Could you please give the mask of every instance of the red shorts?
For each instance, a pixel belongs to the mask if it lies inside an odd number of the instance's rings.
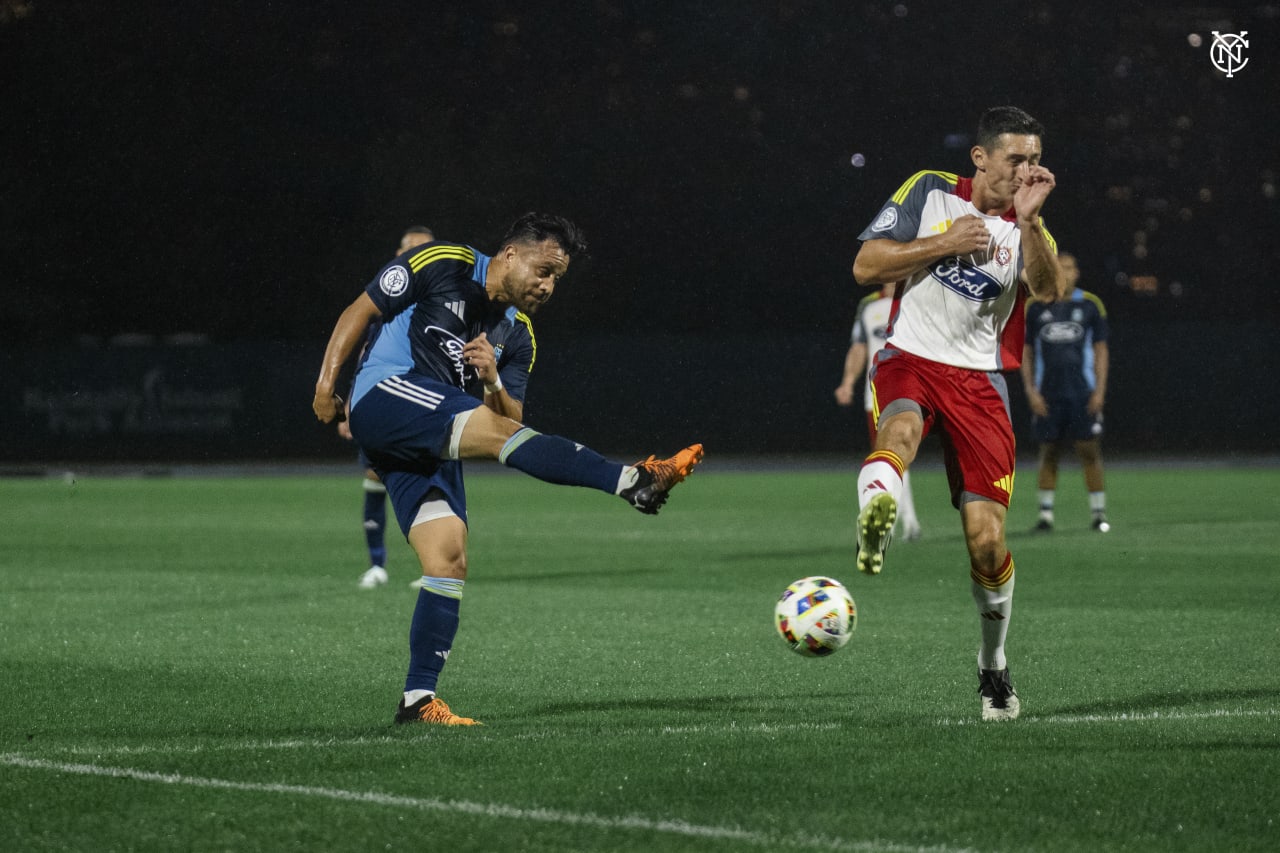
[[[1008,507],[1013,486],[1016,451],[1009,407],[1007,385],[1003,375],[945,365],[887,346],[876,357],[871,376],[874,414],[877,422],[886,411],[890,414],[913,409],[912,402],[919,406],[926,436],[935,427],[939,428],[953,504],[958,508],[967,495],[988,499]]]

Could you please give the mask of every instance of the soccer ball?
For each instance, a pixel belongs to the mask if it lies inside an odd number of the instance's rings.
[[[846,588],[839,581],[823,576],[811,576],[795,581],[786,588],[775,606],[775,625],[778,632],[793,651],[804,656],[827,656],[839,650],[848,642],[857,622],[856,604]]]

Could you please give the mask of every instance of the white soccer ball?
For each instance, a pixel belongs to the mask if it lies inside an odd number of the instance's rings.
[[[857,617],[856,604],[848,591],[840,582],[826,576],[811,576],[795,581],[786,588],[775,606],[775,625],[779,634],[792,650],[804,656],[826,656],[834,653],[845,645],[856,627]]]

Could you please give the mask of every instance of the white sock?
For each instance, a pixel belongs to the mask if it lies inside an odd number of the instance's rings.
[[[859,505],[860,509],[866,506],[873,496],[881,492],[888,492],[896,501],[900,501],[903,485],[903,477],[899,472],[905,470],[896,454],[886,451],[878,451],[869,455],[860,470],[857,483]]]
[[[620,494],[625,490],[635,485],[638,478],[638,472],[636,466],[624,466],[621,471],[615,493]]]
[[[1100,513],[1105,512],[1106,506],[1106,495],[1105,491],[1100,491],[1096,492],[1090,492],[1088,496],[1090,509],[1095,513]]]
[[[434,697],[434,691],[419,689],[418,690],[406,691],[404,694],[404,703],[406,708],[410,707],[416,703],[424,697],[429,696]]]
[[[977,575],[972,573],[972,594],[980,614],[982,640],[978,658],[979,669],[988,670],[1001,670],[1007,667],[1004,647],[1010,620],[1015,579],[1011,556],[1002,577],[1008,578],[992,589],[992,581],[984,579],[980,582]]]

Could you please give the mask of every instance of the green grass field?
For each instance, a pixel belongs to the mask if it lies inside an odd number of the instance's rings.
[[[478,469],[471,477],[471,571],[457,643],[442,681],[441,697],[486,725],[468,730],[391,726],[403,680],[414,572],[407,545],[393,537],[390,587],[363,593],[354,584],[364,566],[358,477],[0,479],[0,850],[881,851],[1272,851],[1280,844],[1280,469],[1118,468],[1108,473],[1112,534],[1091,533],[1078,469],[1063,470],[1056,534],[1034,537],[1034,472],[1024,466],[1009,521],[1019,577],[1008,653],[1024,712],[1014,724],[980,724],[975,673],[978,626],[958,524],[939,471],[913,473],[926,538],[894,545],[878,579],[852,571],[854,472],[716,472],[714,456],[655,519],[599,495]],[[789,581],[813,573],[844,579],[860,605],[859,629],[845,651],[824,660],[789,653],[772,628],[772,603]]]

